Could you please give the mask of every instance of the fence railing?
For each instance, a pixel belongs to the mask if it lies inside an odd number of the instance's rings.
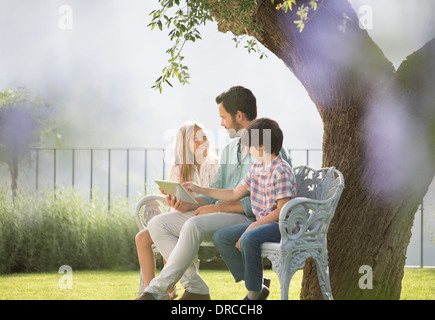
[[[114,165],[112,160],[115,152],[119,152],[123,153],[124,163],[123,172],[124,170],[125,197],[129,198],[131,191],[130,185],[131,167],[131,157],[132,153],[142,153],[142,167],[143,189],[146,193],[148,185],[150,154],[152,153],[161,159],[159,164],[160,172],[150,178],[166,178],[166,172],[168,168],[165,148],[31,148],[30,151],[32,158],[30,168],[33,161],[34,179],[34,189],[39,191],[42,168],[46,176],[51,174],[51,185],[55,191],[60,183],[76,187],[77,167],[80,166],[82,174],[88,175],[89,179],[88,191],[90,200],[93,196],[92,192],[95,186],[95,177],[96,165],[101,170],[101,154],[99,158],[100,163],[96,164],[95,153],[104,153],[106,158],[104,161],[106,166],[107,192],[108,201],[109,205],[112,192],[113,176]],[[289,149],[288,152],[292,157],[294,162],[295,155],[297,155],[296,165],[310,165],[311,162],[315,162],[316,157],[320,163],[321,153],[321,149]],[[67,177],[66,169],[59,166],[59,156],[62,152],[62,161],[65,162],[65,158],[69,156],[64,153],[69,153],[70,160],[69,179]],[[86,151],[88,159],[88,165],[83,165],[83,156],[81,156],[81,165],[77,165],[77,153]],[[59,172],[62,171],[64,180],[59,181]],[[45,158],[41,159],[43,153],[45,153]],[[135,175],[138,174],[136,165]],[[154,167],[157,160],[153,160]],[[86,171],[83,167],[89,167]],[[216,149],[216,154],[220,151]],[[119,170],[118,166],[115,170]],[[27,170],[32,172],[32,169]],[[156,169],[153,173],[156,174]],[[28,186],[30,181],[27,181]],[[135,160],[137,163],[137,156]],[[312,154],[317,153],[317,155]]]
[[[146,194],[149,175],[149,153],[157,153],[161,160],[161,171],[158,177],[165,179],[166,173],[165,152],[165,148],[33,148],[29,151],[33,153],[31,162],[34,162],[34,187],[38,192],[40,185],[42,164],[44,164],[45,177],[51,175],[51,181],[44,179],[52,186],[54,191],[58,188],[59,184],[68,185],[75,189],[77,178],[77,172],[80,171],[82,176],[88,176],[88,189],[89,199],[93,199],[93,189],[101,183],[102,179],[96,183],[95,175],[98,170],[104,170],[101,166],[106,166],[105,170],[107,191],[106,189],[108,206],[110,210],[111,199],[113,188],[113,184],[120,184],[119,171],[115,182],[113,176],[114,170],[121,169],[113,163],[114,154],[120,152],[123,154],[124,162],[123,170],[125,179],[122,183],[125,187],[125,192],[124,196],[129,199],[131,191],[131,185],[130,181],[131,173],[131,153],[142,153],[142,169],[143,181],[142,188]],[[64,163],[67,156],[65,153],[69,153],[70,161],[70,176],[68,180],[67,176],[66,169],[59,166],[61,152]],[[80,156],[81,164],[77,163],[78,153],[87,153],[87,157]],[[59,180],[59,172],[63,172],[63,179]],[[42,153],[45,153],[45,160],[41,159]],[[136,167],[134,174],[138,175],[139,173]],[[95,155],[99,153],[98,160]],[[51,162],[51,166],[47,163]],[[83,183],[81,187],[83,189]]]
[[[26,172],[24,181],[20,181],[19,185],[25,184],[29,187],[38,191],[40,189],[42,180],[56,191],[60,184],[80,189],[89,195],[89,199],[93,198],[95,188],[106,187],[107,202],[109,211],[114,193],[129,199],[132,193],[133,183],[141,194],[148,194],[151,190],[152,182],[154,178],[165,179],[172,160],[166,159],[167,153],[165,148],[30,148],[30,162],[26,167]],[[307,165],[316,168],[321,168],[321,149],[288,149],[294,166]],[[423,201],[419,208],[420,216],[420,240],[420,266],[423,267],[424,206]],[[19,170],[23,172],[23,165]],[[220,150],[216,150],[217,155]]]

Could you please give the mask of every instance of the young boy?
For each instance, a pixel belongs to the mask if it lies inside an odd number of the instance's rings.
[[[257,161],[237,186],[232,190],[222,190],[201,187],[191,182],[187,182],[182,185],[191,191],[225,201],[236,201],[251,193],[251,201],[252,209],[256,217],[256,221],[231,226],[216,231],[213,236],[213,242],[227,265],[236,281],[244,280],[248,293],[244,300],[265,300],[269,294],[268,286],[263,284],[263,268],[261,254],[261,245],[265,242],[280,242],[280,235],[278,221],[280,212],[285,203],[296,196],[296,183],[292,169],[288,163],[282,159],[280,152],[284,135],[276,122],[267,118],[260,118],[251,122],[242,136],[242,143],[248,146],[252,155]]]

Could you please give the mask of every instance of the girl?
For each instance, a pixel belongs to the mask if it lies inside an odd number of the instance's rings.
[[[170,169],[169,180],[182,183],[188,181],[193,181],[199,185],[208,187],[213,181],[218,168],[218,159],[211,154],[209,141],[202,125],[196,122],[188,121],[183,124],[179,129],[176,135],[174,150],[174,163]],[[143,276],[144,288],[148,286],[150,281],[155,277],[156,262],[152,248],[153,242],[148,230],[144,229],[136,235],[136,243],[139,261]],[[173,299],[177,297],[175,287],[169,290],[166,299]]]

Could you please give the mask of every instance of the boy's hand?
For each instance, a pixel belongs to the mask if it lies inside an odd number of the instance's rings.
[[[258,223],[257,225],[255,221],[254,223],[250,224],[246,229],[244,232],[244,233],[257,227],[258,225]],[[240,240],[241,240],[241,236],[237,242],[236,247],[240,250],[242,250]]]
[[[198,191],[199,187],[198,185],[190,181],[188,182],[186,182],[182,183],[182,185],[186,190],[190,192],[194,192],[196,193]]]

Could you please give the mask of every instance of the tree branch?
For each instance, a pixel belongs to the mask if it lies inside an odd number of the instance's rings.
[[[413,110],[414,114],[420,118],[425,123],[434,124],[435,108],[435,80],[435,38],[428,42],[421,48],[407,57],[401,64],[396,73],[396,82],[401,92],[407,96],[410,101],[409,105]]]
[[[294,23],[297,14],[293,11],[286,12],[277,11],[270,0],[262,0],[256,14],[256,21],[263,27],[263,35],[259,40],[282,60],[302,83],[317,106],[322,116],[326,110],[332,106],[343,105],[343,101],[353,104],[366,97],[368,92],[377,85],[377,80],[392,76],[394,72],[392,64],[372,40],[366,31],[359,28],[357,15],[348,2],[344,0],[324,1],[322,5],[318,7],[316,17],[309,22],[301,33]],[[347,28],[344,33],[338,29],[344,13],[348,18]],[[301,1],[299,5],[310,1]]]

